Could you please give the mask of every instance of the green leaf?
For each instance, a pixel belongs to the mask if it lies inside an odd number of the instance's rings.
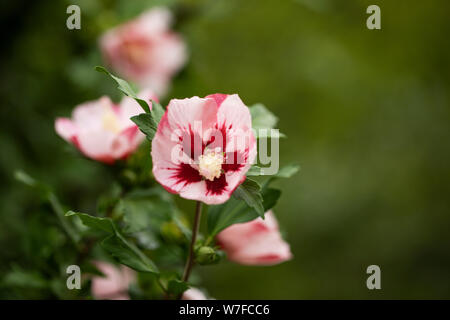
[[[38,181],[23,171],[19,170],[15,171],[14,176],[16,180],[37,191],[41,197],[48,201],[48,197],[51,192],[51,190],[49,186],[39,181]]]
[[[110,235],[101,242],[101,246],[121,263],[128,266],[133,269],[140,272],[145,272],[158,273],[158,269],[150,259],[138,248],[132,243],[125,239],[123,235],[119,231],[112,220],[108,218],[95,217],[87,214],[68,211],[65,216],[78,216],[85,225],[93,229],[100,230],[110,233]]]
[[[255,209],[259,216],[264,216],[264,208],[262,203],[263,201],[261,194],[261,186],[255,181],[247,178],[233,193],[233,196],[237,198],[245,201],[249,207],[251,207]]]
[[[14,175],[17,181],[19,181],[30,187],[34,187],[38,186],[38,182],[33,178],[26,173],[20,170],[19,170],[15,172]]]
[[[182,225],[178,217],[180,214],[173,200],[173,197],[161,187],[152,187],[154,188],[136,190],[132,191],[121,201],[121,208],[125,224],[124,230],[125,234],[133,237],[138,240],[139,245],[147,249],[153,250],[159,247],[162,242],[161,237],[163,233],[163,226],[168,225],[172,225],[180,234],[180,240],[186,238],[184,237],[186,226],[182,229],[178,227]]]
[[[177,209],[173,201],[173,198],[163,189],[159,187],[154,187],[154,188],[135,190],[127,195],[122,201],[122,205],[124,216],[124,221],[126,225],[125,230],[126,233],[132,233],[147,230],[159,231],[160,225],[171,220],[177,212]]]
[[[263,200],[264,211],[266,212],[274,207],[276,204],[281,195],[281,191],[279,189],[269,188],[265,188],[262,193],[264,202]]]
[[[286,135],[282,133],[277,129],[262,128],[260,129],[254,129],[255,137],[258,138],[272,138],[276,139],[281,138],[285,138],[286,136]]]
[[[278,170],[278,172],[274,175],[270,176],[270,178],[264,183],[264,187],[268,186],[271,183],[278,178],[290,178],[300,170],[300,166],[296,164],[292,164],[285,166]]]
[[[16,287],[31,288],[35,288],[40,289],[47,288],[48,286],[47,282],[39,272],[31,271],[24,270],[19,267],[14,265],[12,268],[13,270],[6,274],[3,278],[1,284],[7,287],[18,288]]]
[[[271,176],[274,178],[289,178],[291,177],[300,170],[300,166],[296,164],[290,164],[278,170],[279,171],[275,174]],[[246,175],[249,176],[261,176],[266,175],[265,168],[254,165],[247,171]]]
[[[263,172],[263,168],[262,168],[258,166],[254,165],[247,171],[246,176],[259,176],[264,174]]]
[[[211,238],[224,229],[234,224],[247,222],[255,219],[260,216],[255,209],[250,207],[243,201],[232,197],[225,204],[210,206],[207,215],[207,225],[209,238]],[[264,213],[268,211],[275,205],[281,194],[280,190],[265,187],[262,191]]]
[[[187,290],[189,289],[189,285],[187,283],[177,279],[172,279],[168,281],[167,289],[168,293],[178,296],[182,294]]]
[[[139,128],[146,136],[149,141],[152,140],[157,130],[158,125],[165,111],[163,107],[158,103],[152,101],[152,108],[150,113],[144,113],[131,117],[131,119]]]
[[[98,269],[98,267],[90,261],[88,260],[87,260],[80,265],[80,269],[82,270],[83,274],[88,274],[103,277],[107,276],[106,275]]]
[[[249,107],[252,119],[252,128],[256,130],[261,129],[270,128],[274,128],[278,122],[278,118],[271,112],[262,104],[259,103]]]
[[[146,113],[150,113],[150,108],[148,104],[145,100],[138,98],[136,94],[129,84],[124,80],[115,76],[108,71],[108,70],[103,67],[99,66],[96,66],[95,69],[96,71],[104,73],[108,75],[113,79],[115,80],[118,85],[118,89],[124,93],[126,95],[134,99],[143,109]]]
[[[256,104],[249,107],[250,112],[252,119],[252,130],[253,128],[257,138],[276,138],[285,137],[285,135],[281,133],[277,130],[270,130],[274,129],[279,119],[262,104]]]
[[[77,232],[73,226],[64,218],[64,212],[63,207],[57,197],[52,191],[50,187],[43,183],[38,181],[30,176],[26,173],[20,170],[15,172],[15,178],[19,181],[32,188],[37,191],[40,196],[46,202],[50,205],[61,225],[61,226],[74,244],[76,246],[79,239]]]
[[[115,231],[115,227],[111,219],[92,216],[84,213],[75,212],[71,211],[69,211],[64,215],[67,217],[74,216],[78,216],[85,226],[92,228],[92,229],[104,231],[110,233],[114,233]]]
[[[292,164],[285,166],[280,169],[279,170],[274,176],[274,177],[281,178],[289,178],[291,177],[300,170],[300,166],[297,164]]]
[[[120,234],[116,233],[106,238],[101,242],[101,246],[107,251],[121,263],[139,272],[157,273],[159,272],[156,266],[153,262],[149,259],[136,247],[124,239]]]
[[[152,106],[151,113],[156,123],[159,123],[161,119],[165,112],[165,109],[158,103],[152,100]]]
[[[158,124],[155,121],[151,113],[143,113],[138,115],[131,117],[131,119],[139,128],[141,132],[145,134],[148,140],[151,141],[153,138],[156,132]]]

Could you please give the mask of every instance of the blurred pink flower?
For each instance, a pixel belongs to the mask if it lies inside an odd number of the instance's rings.
[[[142,87],[150,88],[156,92],[160,96],[166,93],[171,78],[185,63],[187,54],[185,44],[179,35],[170,30],[170,26],[172,18],[170,11],[162,7],[158,7],[145,12],[135,19],[108,31],[100,38],[100,46],[104,57],[107,63],[117,72],[127,79],[135,82]]]
[[[292,259],[292,254],[289,246],[281,237],[276,219],[271,210],[265,214],[265,219],[259,218],[249,222],[232,225],[221,232],[217,236],[218,243],[227,254],[229,260],[233,261],[240,264],[249,265],[273,265]]]
[[[143,112],[138,103],[133,99],[125,96],[119,105],[114,104],[109,97],[105,96],[97,100],[84,103],[75,107],[72,114],[72,118],[57,118],[55,122],[55,130],[62,138],[71,143],[77,148],[86,156],[95,160],[110,164],[116,160],[125,158],[136,149],[145,137],[134,123],[129,118]],[[147,101],[154,100],[158,98],[148,90],[139,94],[139,97]]]
[[[106,277],[97,276],[93,277],[92,280],[91,291],[94,298],[98,300],[126,300],[130,299],[128,293],[128,288],[131,282],[135,281],[135,272],[131,269],[123,266],[117,267],[109,263],[97,261],[94,264]]]
[[[214,94],[204,98],[194,97],[180,100],[176,99],[171,100],[164,115],[161,120],[152,143],[153,172],[156,179],[161,184],[170,192],[179,194],[183,198],[201,201],[208,204],[219,204],[225,202],[239,185],[245,180],[247,172],[256,156],[256,140],[251,129],[251,118],[249,110],[237,95]]]
[[[208,300],[208,299],[202,291],[196,288],[191,288],[189,289],[183,293],[182,298],[182,300]]]

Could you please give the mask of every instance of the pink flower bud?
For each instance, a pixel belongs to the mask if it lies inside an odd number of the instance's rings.
[[[182,298],[182,300],[208,300],[208,299],[203,292],[196,288],[191,288],[189,289],[183,293]]]
[[[240,264],[249,265],[274,265],[291,259],[292,255],[289,245],[283,240],[279,231],[278,224],[275,217],[270,210],[265,215],[265,219],[259,218],[246,223],[235,224],[225,229],[217,235],[217,240],[219,244],[226,253],[230,260]]]
[[[128,293],[129,284],[135,280],[135,272],[131,269],[123,266],[117,267],[109,263],[99,262],[95,262],[96,266],[106,277],[96,276],[92,278],[92,282],[91,291],[94,298],[100,300],[126,300],[130,299]]]

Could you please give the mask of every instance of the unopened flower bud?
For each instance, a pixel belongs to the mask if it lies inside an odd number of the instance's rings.
[[[211,264],[216,262],[217,260],[217,256],[215,251],[213,248],[206,246],[202,246],[197,250],[196,255],[196,261],[201,265]]]

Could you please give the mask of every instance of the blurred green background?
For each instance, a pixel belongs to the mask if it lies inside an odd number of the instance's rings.
[[[33,220],[46,221],[45,213],[36,210],[36,196],[13,178],[14,170],[22,169],[52,186],[64,203],[81,211],[94,212],[96,198],[111,184],[112,176],[104,166],[78,157],[53,130],[54,117],[67,116],[76,104],[107,94],[118,100],[120,95],[113,82],[92,69],[102,63],[97,44],[98,36],[107,28],[131,18],[155,4],[169,4],[178,16],[176,28],[186,39],[191,54],[188,64],[175,80],[166,99],[205,95],[216,92],[238,93],[247,105],[261,102],[280,117],[279,128],[289,137],[281,142],[280,163],[299,162],[303,170],[292,179],[276,182],[284,193],[274,210],[295,256],[292,261],[273,267],[247,267],[229,263],[200,268],[204,278],[202,284],[214,298],[309,299],[450,298],[450,188],[449,109],[450,69],[450,3],[444,0],[426,1],[257,0],[103,1],[3,1],[0,6],[2,46],[0,64],[1,127],[0,136],[0,277],[13,267],[33,269],[33,256],[49,254],[45,247],[47,237],[57,237],[51,223],[45,231],[31,228]],[[382,290],[367,290],[365,269],[372,264],[380,265]],[[82,10],[81,30],[67,30],[66,25],[68,4],[78,4]],[[372,3],[381,7],[382,30],[368,30],[366,9]],[[35,232],[45,248],[36,252],[28,237]]]

